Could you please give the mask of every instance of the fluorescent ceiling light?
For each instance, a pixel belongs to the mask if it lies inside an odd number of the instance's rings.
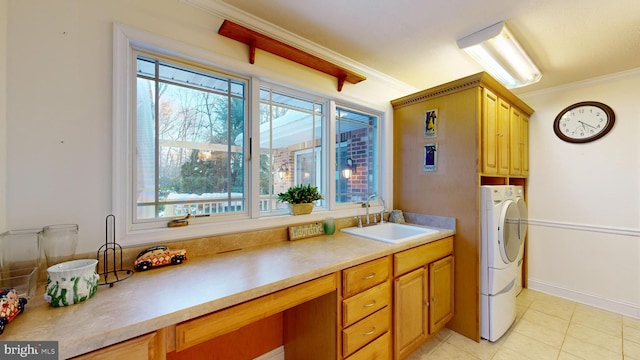
[[[466,52],[493,76],[508,88],[515,88],[520,87],[538,82],[542,76],[540,71],[528,56],[506,26],[504,22],[500,22],[463,38],[457,41],[458,47]]]

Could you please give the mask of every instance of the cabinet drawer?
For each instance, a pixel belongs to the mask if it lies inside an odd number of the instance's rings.
[[[176,325],[176,351],[180,351],[235,330],[259,320],[299,305],[336,290],[337,276],[331,274],[245,302]]]
[[[375,339],[389,330],[391,321],[391,316],[390,307],[386,307],[343,330],[343,354],[346,356],[354,352],[368,343]]]
[[[453,237],[450,237],[423,245],[418,247],[394,254],[394,276],[397,276],[444,257],[453,253]]]
[[[343,297],[346,298],[386,281],[389,275],[389,257],[378,259],[344,270],[343,273]]]
[[[374,341],[369,344],[346,359],[347,360],[384,360],[391,359],[391,337],[389,331]]]
[[[353,296],[343,301],[343,323],[345,327],[350,325],[367,316],[383,308],[391,303],[391,287],[389,282],[385,282],[361,293]]]
[[[164,359],[164,355],[166,350],[164,341],[166,336],[163,330],[158,331],[119,343],[73,358],[73,360],[105,360],[128,359],[146,359],[150,360],[157,359]]]

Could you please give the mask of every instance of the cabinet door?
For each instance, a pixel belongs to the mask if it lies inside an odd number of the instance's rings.
[[[429,264],[429,291],[430,297],[429,320],[429,334],[434,333],[444,326],[453,316],[454,312],[454,261],[452,255]]]
[[[517,176],[522,174],[522,160],[523,156],[522,151],[522,118],[521,112],[516,108],[512,107],[510,117],[510,137],[509,135],[510,142],[509,146],[510,154],[510,174]]]
[[[482,172],[486,174],[498,174],[498,146],[497,142],[498,130],[498,98],[494,93],[483,87],[482,94],[481,142]]]
[[[497,141],[498,147],[497,151],[498,163],[497,162],[498,170],[498,174],[504,175],[508,175],[510,164],[509,160],[510,156],[509,149],[509,144],[510,140],[509,136],[510,116],[511,108],[510,104],[499,97],[498,106],[499,111],[498,113],[497,136]]]
[[[427,279],[424,266],[414,271],[399,277],[395,281],[394,325],[395,333],[395,350],[397,359],[405,358],[408,354],[426,338],[427,334],[426,321],[427,310],[425,302],[427,298],[426,292],[428,288],[426,283]]]
[[[529,117],[523,114],[521,117],[521,147],[522,169],[522,175],[526,177],[529,173]]]

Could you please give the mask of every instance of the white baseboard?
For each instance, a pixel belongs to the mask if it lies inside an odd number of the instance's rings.
[[[633,318],[640,319],[640,307],[636,304],[632,304],[604,298],[561,287],[557,285],[544,282],[529,278],[527,284],[529,289],[538,291],[591,306],[616,313]]]
[[[285,357],[284,346],[281,346],[267,353],[261,355],[255,358],[254,360],[285,360]]]

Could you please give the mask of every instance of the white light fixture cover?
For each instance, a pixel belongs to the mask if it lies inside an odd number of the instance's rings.
[[[542,76],[540,71],[528,56],[506,26],[504,22],[500,22],[463,38],[457,41],[458,47],[466,52],[475,60],[480,64],[494,77],[508,88],[515,88],[520,87],[538,82]]]

